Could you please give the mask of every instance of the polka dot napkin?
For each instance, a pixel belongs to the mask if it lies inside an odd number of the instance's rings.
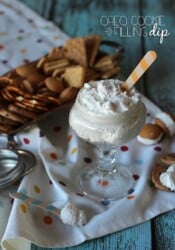
[[[64,247],[76,245],[84,241],[102,236],[132,226],[150,219],[161,213],[168,211],[175,208],[175,203],[174,194],[155,190],[152,185],[150,178],[151,169],[158,158],[163,154],[171,151],[175,151],[174,137],[170,138],[166,138],[159,144],[152,146],[146,146],[142,145],[135,139],[119,148],[119,153],[120,161],[129,165],[133,173],[134,187],[128,191],[128,195],[124,198],[114,202],[104,199],[97,202],[87,198],[81,191],[76,189],[74,173],[81,167],[87,166],[91,166],[95,160],[91,151],[91,147],[87,144],[78,139],[68,126],[68,120],[69,108],[56,113],[37,126],[33,127],[18,134],[16,138],[20,144],[22,148],[32,151],[36,157],[36,162],[34,170],[19,182],[6,189],[0,191],[0,231],[1,243],[4,249],[10,249],[25,250],[30,249],[30,243],[33,242],[39,246],[50,247]],[[1,73],[5,72],[12,67],[39,57],[49,50],[51,46],[59,45],[65,41],[66,37],[61,31],[50,23],[46,22],[28,9],[14,0],[10,1],[0,1],[0,23],[4,22],[0,27],[0,48],[2,53],[0,53]],[[38,208],[30,206],[25,203],[18,200],[13,200],[7,194],[16,190],[20,191],[34,198],[61,208],[69,201],[84,209],[88,217],[88,223],[83,227],[71,226],[63,224],[57,216]],[[156,113],[161,110],[143,96],[143,101],[147,107],[148,114],[147,121],[152,121]],[[6,138],[0,137],[0,148],[6,147]],[[105,181],[97,184],[106,187],[107,183]]]
[[[152,166],[161,155],[167,152],[175,150],[174,138],[167,138],[157,145],[151,146],[146,146],[142,145],[135,139],[119,148],[119,156],[121,161],[129,166],[132,171],[135,184],[133,188],[128,191],[128,196],[118,201],[112,202],[106,199],[97,202],[89,199],[79,190],[75,188],[75,178],[74,171],[80,167],[89,166],[95,161],[89,145],[81,141],[68,126],[68,119],[69,109],[65,109],[55,114],[40,124],[39,128],[34,127],[27,131],[21,132],[18,136],[18,140],[21,144],[22,148],[32,151],[36,156],[37,162],[35,168],[30,174],[25,176],[19,185],[11,187],[8,191],[16,188],[20,191],[30,196],[61,208],[69,201],[75,204],[76,206],[84,209],[87,215],[89,220],[88,224],[82,227],[64,225],[57,216],[35,207],[30,206],[18,200],[14,201],[6,196],[0,196],[0,213],[5,213],[4,209],[7,208],[10,213],[6,228],[4,223],[4,228],[5,232],[3,236],[2,243],[4,247],[12,246],[16,249],[28,249],[28,243],[33,242],[39,246],[52,247],[63,247],[76,245],[86,240],[98,237],[138,224],[154,217],[159,214],[175,208],[174,194],[155,190],[151,182],[150,174]],[[147,107],[148,112],[147,117],[147,121],[151,122],[159,109],[143,96],[143,100]],[[102,185],[105,190],[106,183],[97,183],[97,185]]]
[[[39,58],[44,55],[49,51],[51,47],[56,46],[62,45],[68,37],[64,33],[51,23],[46,21],[37,15],[32,11],[17,1],[5,0],[1,0],[0,3],[0,73],[2,74],[15,67],[18,65],[30,62]]]

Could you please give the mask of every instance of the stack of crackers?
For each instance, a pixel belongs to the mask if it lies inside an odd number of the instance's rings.
[[[70,39],[66,42],[65,46],[53,48],[47,55],[32,63],[22,65],[12,70],[4,76],[0,77],[0,102],[0,133],[14,133],[25,126],[37,121],[46,114],[55,109],[64,107],[65,103],[69,103],[74,100],[79,90],[85,82],[88,82],[99,79],[107,79],[117,75],[121,69],[118,64],[117,55],[104,53],[99,50],[101,41],[101,37],[97,35],[88,35],[90,36]]]

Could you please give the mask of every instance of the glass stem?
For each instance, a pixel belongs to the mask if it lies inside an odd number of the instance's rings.
[[[115,170],[116,168],[117,159],[116,155],[118,150],[117,150],[116,146],[104,143],[99,143],[101,144],[97,144],[97,155],[99,163],[99,167],[98,167],[101,171],[110,172]]]

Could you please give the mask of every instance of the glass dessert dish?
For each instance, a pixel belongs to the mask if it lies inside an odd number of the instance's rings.
[[[85,83],[83,88],[79,91],[78,95],[69,115],[69,122],[70,126],[80,138],[93,144],[96,150],[97,161],[90,167],[83,167],[77,177],[77,182],[80,190],[85,194],[95,199],[102,199],[115,200],[123,197],[127,195],[129,190],[133,185],[133,181],[132,174],[128,166],[124,166],[120,161],[119,156],[117,153],[118,147],[136,137],[143,126],[146,118],[146,109],[140,98],[139,94],[133,89],[127,92],[122,90],[121,85],[122,81],[110,79],[108,80],[97,81],[89,83]]]

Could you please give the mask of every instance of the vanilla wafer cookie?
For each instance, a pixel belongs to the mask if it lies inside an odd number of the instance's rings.
[[[158,114],[157,114],[155,118],[155,124],[156,124],[161,127],[165,134],[167,134],[171,135],[171,136],[175,134],[175,122],[171,116],[167,113],[166,112],[162,112]]]
[[[64,89],[61,93],[59,97],[60,99],[63,103],[71,101],[74,99],[75,99],[76,95],[77,95],[78,89],[74,87],[68,87]]]
[[[170,153],[165,155],[164,155],[160,158],[161,162],[168,165],[175,164],[175,153]]]
[[[26,76],[32,75],[37,73],[37,70],[35,66],[31,64],[23,64],[25,65],[18,66],[16,69],[16,73],[21,76],[24,77],[28,77]]]
[[[137,140],[141,143],[147,145],[152,145],[157,143],[161,140],[163,136],[163,132],[161,128],[157,125],[148,123],[147,124],[146,123],[140,132],[137,137]]]
[[[162,185],[166,186],[170,191],[174,192],[175,190],[175,164],[171,164],[171,166],[170,164],[165,172],[161,173],[160,177],[160,181]]]
[[[165,171],[169,168],[167,167],[169,166],[161,165],[157,163],[153,168],[151,178],[152,176],[152,181],[155,187],[158,189],[165,191],[169,191],[169,189],[161,183],[160,179],[160,175],[165,172],[167,172]]]
[[[34,92],[34,87],[33,89],[31,82],[30,84],[30,80],[29,82],[26,78],[26,80],[23,80],[22,85],[23,83],[23,90],[27,93],[33,94]]]
[[[37,87],[37,85],[36,84],[41,82],[44,81],[45,78],[44,75],[41,74],[37,72],[36,73],[29,75],[26,76],[26,79],[31,83],[33,87]]]
[[[62,79],[51,77],[49,77],[45,79],[45,84],[49,90],[55,93],[59,93],[64,89],[64,85]]]

